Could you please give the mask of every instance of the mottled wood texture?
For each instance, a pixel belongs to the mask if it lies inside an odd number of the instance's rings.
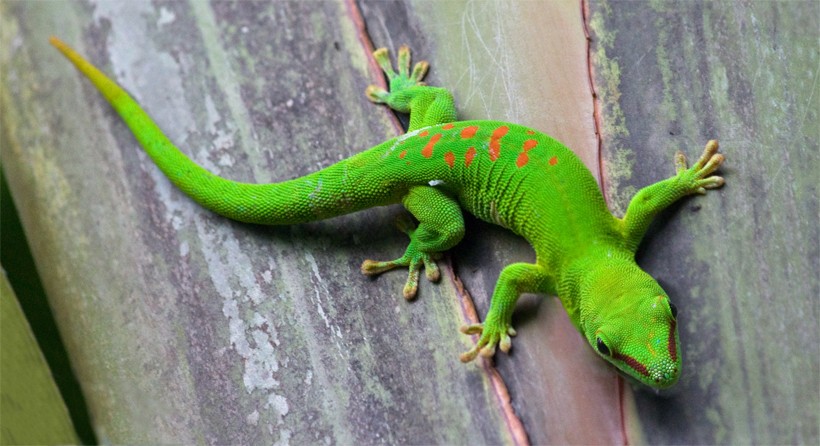
[[[592,3],[587,11],[593,50],[588,60],[581,3],[573,2],[129,2],[106,3],[10,2],[2,3],[3,166],[101,439],[114,442],[303,443],[607,443],[816,442],[818,436],[817,257],[817,5],[812,3]],[[453,89],[461,117],[505,119],[533,126],[564,140],[603,181],[613,209],[622,209],[632,190],[672,174],[671,154],[678,146],[694,156],[709,137],[721,138],[728,160],[725,190],[686,202],[666,214],[645,245],[640,262],[658,276],[681,308],[686,370],[677,391],[669,394],[636,393],[584,344],[555,299],[526,295],[514,320],[520,333],[511,356],[500,355],[496,364],[461,365],[456,358],[471,342],[456,332],[471,314],[462,281],[483,317],[499,270],[507,263],[533,258],[532,249],[508,232],[473,220],[439,286],[423,283],[418,301],[406,304],[400,296],[404,273],[390,273],[372,281],[357,273],[362,258],[398,256],[407,241],[390,223],[404,211],[393,207],[295,227],[269,228],[231,222],[200,209],[170,185],[137,147],[133,137],[95,91],[46,42],[48,34],[58,34],[126,87],[187,154],[217,173],[240,181],[271,182],[299,176],[399,133],[392,114],[365,101],[363,88],[381,78],[369,58],[369,42],[394,49],[405,42],[433,66],[429,82]],[[596,139],[590,68],[600,107],[601,153]]]

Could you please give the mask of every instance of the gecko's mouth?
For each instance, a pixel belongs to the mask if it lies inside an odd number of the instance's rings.
[[[629,367],[636,372],[648,379],[652,379],[652,375],[650,374],[649,370],[646,366],[636,359],[630,356],[618,353],[613,355],[613,359],[615,359],[623,363]]]

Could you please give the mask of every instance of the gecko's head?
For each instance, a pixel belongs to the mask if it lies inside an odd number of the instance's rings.
[[[609,276],[604,281],[605,286],[590,291],[597,291],[593,308],[582,308],[582,323],[585,337],[596,352],[623,372],[650,387],[661,389],[670,387],[677,382],[681,371],[681,358],[677,324],[677,309],[654,279],[641,271],[622,275]]]

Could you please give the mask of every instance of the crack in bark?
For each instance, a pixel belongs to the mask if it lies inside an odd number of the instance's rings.
[[[592,57],[592,38],[589,25],[590,15],[590,9],[589,0],[580,0],[580,5],[581,19],[586,40],[586,54],[588,71],[588,81],[593,107],[592,117],[597,146],[597,153],[599,169],[598,176],[598,182],[605,201],[609,207],[606,190],[603,154],[603,142],[601,130],[602,126],[601,121],[602,120],[600,103],[598,97],[595,86],[594,77],[594,67]],[[625,400],[625,392],[626,392],[624,379],[618,374],[615,375],[616,383],[618,406],[623,445],[629,445],[630,441],[626,425]]]
[[[365,21],[356,0],[344,0],[345,6],[352,21],[357,30],[356,34],[362,46],[367,53],[368,64],[371,72],[371,79],[376,79],[375,83],[379,86],[387,90],[388,86],[384,74],[372,55],[375,50],[372,40],[369,35]],[[392,123],[398,133],[405,133],[405,130],[401,124],[395,112],[391,112],[389,115]]]
[[[593,108],[593,116],[592,116],[597,145],[597,153],[599,168],[598,179],[605,201],[607,198],[604,181],[603,148],[603,144],[601,130],[601,112],[594,81],[594,70],[592,58],[592,39],[589,27],[589,18],[590,13],[588,0],[580,0],[581,19],[587,44],[586,49],[586,53],[588,72],[588,84],[592,98]]]
[[[498,371],[494,366],[492,359],[478,357],[475,361],[480,361],[480,368],[486,373],[502,414],[506,423],[515,446],[529,446],[530,444],[527,433],[522,421],[517,415],[511,403],[511,398],[505,382]],[[464,320],[471,324],[480,322],[473,300],[454,270],[451,257],[447,255],[446,262],[446,267],[449,272],[448,276],[458,294]]]
[[[507,386],[491,359],[479,359],[481,368],[487,376],[503,417],[513,441],[516,446],[529,446],[530,442],[522,421],[515,413]],[[446,265],[452,283],[459,297],[463,320],[469,323],[478,323],[479,319],[471,296],[464,287],[463,283],[455,273],[452,263],[451,257],[447,256]],[[355,0],[345,0],[345,5],[352,20],[357,30],[357,35],[363,47],[370,55],[375,50],[374,46],[370,38],[365,21]],[[384,76],[372,56],[368,58],[370,68],[378,82],[383,88],[387,88]],[[404,129],[401,125],[395,113],[390,113],[391,120],[399,133],[404,133]]]

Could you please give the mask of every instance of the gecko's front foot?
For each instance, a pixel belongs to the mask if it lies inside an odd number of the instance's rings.
[[[477,343],[471,349],[460,356],[460,360],[465,363],[473,360],[479,355],[486,358],[492,357],[495,354],[497,345],[503,352],[508,353],[511,347],[511,336],[516,336],[516,331],[509,324],[493,322],[489,319],[483,324],[473,324],[460,327],[461,332],[468,335],[478,334],[480,337]]]
[[[416,229],[412,224],[406,221],[400,220],[397,224],[400,230],[408,235],[411,240],[403,256],[397,259],[390,261],[379,261],[367,259],[363,263],[361,267],[362,273],[366,275],[376,275],[389,270],[399,267],[406,267],[409,269],[408,278],[403,290],[403,295],[405,299],[410,300],[416,296],[418,288],[418,280],[420,271],[423,266],[426,277],[432,282],[437,282],[440,278],[440,271],[436,263],[436,259],[440,257],[440,253],[430,253],[424,252],[418,249],[415,237]]]
[[[390,62],[388,50],[385,48],[378,48],[373,54],[377,62],[387,77],[389,82],[389,92],[378,86],[374,85],[368,86],[365,93],[369,100],[375,103],[384,103],[389,105],[396,102],[396,96],[400,94],[404,91],[412,87],[425,85],[422,81],[427,72],[430,64],[426,61],[419,61],[414,67],[412,73],[409,71],[411,60],[409,47],[405,46],[401,46],[398,52],[397,65],[398,73],[395,72]]]
[[[676,152],[675,161],[676,169],[678,178],[687,183],[691,193],[705,194],[707,189],[713,189],[721,187],[725,182],[723,177],[711,175],[721,166],[725,159],[723,155],[718,153],[719,145],[717,140],[711,140],[707,143],[702,155],[694,165],[690,168],[687,167],[687,161],[685,155],[680,151]]]

